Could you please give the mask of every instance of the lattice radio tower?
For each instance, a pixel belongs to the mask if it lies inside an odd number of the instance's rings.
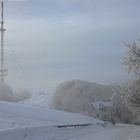
[[[4,31],[5,33],[6,29],[4,29],[4,3],[5,2],[1,1],[1,26],[0,30],[1,36],[1,45],[0,43],[1,49],[0,64],[0,82],[3,83],[5,82],[5,77],[8,73],[8,69],[5,69],[4,66]]]

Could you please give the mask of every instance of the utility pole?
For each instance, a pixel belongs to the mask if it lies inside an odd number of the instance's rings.
[[[0,82],[3,83],[5,82],[5,77],[8,73],[8,70],[6,69],[4,69],[4,31],[5,33],[6,29],[4,29],[4,3],[5,2],[1,1],[1,26],[0,30],[1,36],[1,50],[0,63],[0,67],[1,65],[0,70]]]

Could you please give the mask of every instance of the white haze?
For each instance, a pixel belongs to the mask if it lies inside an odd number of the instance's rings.
[[[125,48],[123,42],[137,40],[139,35],[138,29],[140,24],[139,17],[139,1],[123,0],[125,1],[117,0],[113,1],[109,0],[105,0],[101,3],[96,0],[66,0],[68,1],[62,0],[36,0],[24,2],[5,2],[5,28],[7,29],[5,37],[5,45],[13,49],[24,71],[18,70],[16,72],[15,63],[11,62],[12,58],[6,58],[7,63],[6,65],[9,69],[9,74],[7,78],[8,83],[15,88],[22,87],[29,88],[33,91],[37,92],[42,91],[54,90],[59,83],[63,81],[77,79],[85,80],[103,84],[105,83],[110,84],[115,82],[122,83],[127,81],[133,77],[129,76],[122,64],[122,59],[125,52]],[[9,57],[8,50],[6,56]]]
[[[17,102],[27,99],[31,97],[31,94],[28,90],[18,91],[13,90],[9,85],[4,83],[0,83],[0,100],[13,102]]]

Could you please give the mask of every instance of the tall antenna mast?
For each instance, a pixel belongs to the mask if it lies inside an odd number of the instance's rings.
[[[5,2],[1,1],[1,26],[0,30],[1,34],[1,53],[0,66],[1,66],[0,73],[0,79],[1,83],[4,83],[5,81],[5,77],[7,74],[8,70],[6,69],[4,69],[4,31],[5,33],[6,29],[4,29],[4,3]]]

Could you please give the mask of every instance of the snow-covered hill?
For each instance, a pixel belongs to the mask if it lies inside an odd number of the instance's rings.
[[[16,140],[14,139],[21,140],[140,140],[140,127],[128,125],[129,126],[114,126],[109,123],[106,123],[97,119],[92,118],[81,115],[78,115],[73,113],[69,113],[61,111],[53,110],[48,107],[43,107],[43,108],[35,106],[30,104],[22,103],[16,103],[2,102],[1,100],[0,105],[0,140]],[[70,128],[64,127],[56,127],[59,126],[72,125],[76,125],[78,124],[92,124],[90,125],[80,126],[76,127],[76,126]]]
[[[38,122],[37,124],[41,123],[42,126],[43,122],[45,125],[54,125],[52,126],[61,125],[66,125],[71,124],[69,125],[76,124],[89,124],[89,123],[93,124],[97,123],[101,123],[102,121],[81,115],[76,114],[72,113],[68,113],[66,112],[49,109],[48,107],[46,108],[42,108],[31,105],[27,104],[29,105],[15,103],[3,102],[1,100],[0,105],[0,127],[2,123],[6,126],[4,122],[8,123],[7,124],[7,127],[10,126],[18,125],[19,126],[21,122],[21,126],[23,126],[22,124],[24,121],[26,125],[26,119],[28,123],[30,121],[36,122],[34,121]],[[18,121],[20,120],[24,120],[23,122]],[[33,124],[34,126],[34,123]]]

